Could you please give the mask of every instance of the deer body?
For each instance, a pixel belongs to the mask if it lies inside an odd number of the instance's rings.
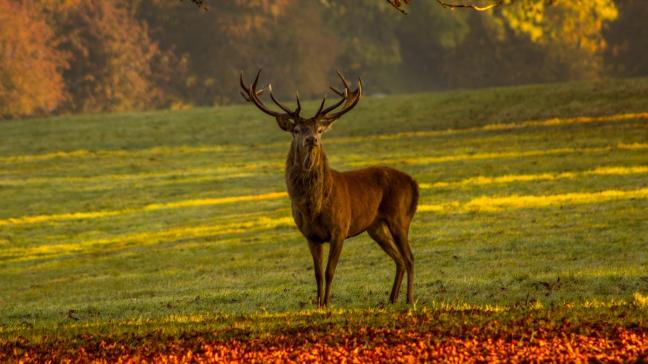
[[[399,219],[398,213],[404,210],[408,212],[404,217],[411,219],[410,210],[414,210],[418,195],[417,185],[410,176],[397,170],[386,167],[372,167],[344,172],[337,171],[325,166],[321,169],[326,169],[326,178],[322,183],[326,184],[321,191],[316,192],[304,187],[297,179],[311,180],[312,172],[296,169],[288,163],[286,174],[286,182],[292,204],[293,217],[299,229],[307,239],[321,243],[330,241],[331,237],[337,232],[347,238],[359,235],[378,222]]]
[[[315,276],[317,284],[317,302],[320,306],[329,304],[332,281],[345,239],[367,232],[396,263],[396,273],[390,297],[392,303],[397,300],[404,273],[408,274],[407,297],[408,304],[413,301],[413,258],[408,239],[408,231],[415,212],[419,196],[418,187],[414,179],[405,173],[388,167],[378,166],[344,172],[340,172],[330,168],[320,140],[321,134],[343,113],[351,109],[358,102],[361,92],[361,83],[355,93],[349,93],[347,81],[340,75],[345,85],[344,92],[334,91],[344,97],[341,101],[323,111],[324,101],[315,117],[308,119],[299,118],[300,103],[294,113],[273,99],[287,114],[274,113],[257,100],[261,92],[256,90],[257,79],[248,89],[240,78],[246,100],[252,102],[265,112],[276,117],[279,125],[283,130],[291,132],[293,138],[286,162],[285,179],[291,201],[292,213],[296,225],[307,241],[313,259]],[[330,246],[326,268],[323,270],[323,244],[329,242]],[[342,111],[332,115],[326,113],[345,103]]]

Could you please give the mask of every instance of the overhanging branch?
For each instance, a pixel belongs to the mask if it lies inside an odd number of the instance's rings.
[[[440,5],[446,8],[454,9],[455,8],[468,8],[472,9],[476,11],[486,11],[493,8],[497,7],[503,4],[504,0],[499,0],[496,2],[492,4],[484,6],[481,6],[469,4],[453,4],[447,3],[441,0],[436,0]]]
[[[503,4],[505,0],[498,0],[491,4],[485,6],[481,6],[472,4],[454,4],[448,3],[442,0],[436,0],[436,2],[445,8],[453,9],[460,8],[466,8],[482,12],[499,6]],[[403,5],[408,5],[410,2],[410,0],[386,0],[389,4],[402,13],[407,14],[402,8]]]

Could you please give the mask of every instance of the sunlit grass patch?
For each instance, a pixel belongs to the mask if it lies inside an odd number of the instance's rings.
[[[184,241],[200,238],[218,239],[221,235],[259,232],[263,230],[273,229],[280,226],[294,226],[291,217],[272,218],[262,217],[252,220],[211,225],[178,227],[159,231],[153,231],[113,236],[109,238],[80,241],[72,243],[41,244],[37,247],[6,249],[0,254],[0,258],[6,261],[10,260],[14,262],[36,260],[54,257],[54,258],[75,253],[83,253],[100,252],[104,254],[114,250],[119,250],[126,246],[135,246],[142,248],[163,242]]]
[[[482,176],[472,177],[458,181],[443,181],[432,183],[420,183],[420,187],[424,189],[488,185],[491,184],[504,184],[518,182],[547,181],[553,181],[559,179],[571,179],[590,176],[603,175],[619,175],[644,174],[648,174],[648,166],[632,166],[628,167],[622,166],[609,166],[607,167],[598,167],[594,169],[582,172],[570,172],[552,173],[530,174],[508,175],[492,177],[486,176]]]
[[[621,144],[620,143],[619,148],[630,150],[641,150],[648,149],[648,143],[633,143],[629,144]]]
[[[168,147],[164,146],[151,148],[142,150],[106,150],[92,151],[88,150],[60,151],[50,152],[41,154],[25,155],[4,156],[0,157],[0,163],[24,163],[38,161],[47,161],[55,159],[76,158],[143,158],[158,157],[168,155],[230,152],[243,150],[243,146],[233,145],[224,146],[216,145],[210,146],[186,146]]]
[[[255,176],[255,174],[248,171],[257,169],[253,166],[248,166],[244,167],[229,167],[195,168],[190,169],[161,172],[148,172],[132,173],[112,174],[88,176],[69,176],[61,177],[57,176],[43,177],[8,177],[0,178],[0,186],[46,185],[72,189],[103,190],[117,188],[123,188],[118,182],[129,183],[141,183],[149,186],[179,183],[189,181],[197,183],[203,181],[209,181],[230,179]]]
[[[156,203],[137,208],[108,211],[82,212],[78,212],[50,215],[28,216],[0,220],[0,225],[16,225],[42,223],[49,222],[71,220],[79,220],[103,218],[129,214],[149,212],[158,210],[216,205],[263,200],[282,198],[287,196],[286,192],[273,192],[257,195],[237,196],[203,199],[199,199],[162,203]]]
[[[183,201],[164,203],[147,205],[142,209],[145,211],[164,209],[188,207],[206,206],[208,205],[223,204],[239,202],[245,202],[272,199],[283,198],[287,197],[287,192],[272,192],[263,194],[244,196],[237,196],[217,198],[194,200]]]
[[[564,204],[583,204],[603,202],[613,200],[644,199],[648,198],[648,188],[634,190],[609,190],[598,192],[589,193],[585,192],[581,193],[572,193],[557,195],[535,196],[521,196],[491,197],[485,197],[472,200],[466,204],[464,208],[468,210],[474,210],[490,212],[499,211],[504,209],[527,208],[535,208],[552,206]]]
[[[602,116],[583,116],[571,118],[553,118],[542,120],[535,120],[507,123],[493,123],[478,127],[455,129],[438,130],[405,132],[352,137],[345,137],[333,138],[327,143],[338,144],[367,141],[381,141],[408,138],[427,138],[485,131],[507,131],[527,128],[548,127],[574,125],[582,124],[632,121],[645,122],[648,118],[648,113],[629,113],[627,114],[617,114]]]
[[[31,224],[47,222],[70,220],[78,220],[102,218],[124,214],[127,211],[96,211],[94,212],[75,212],[52,215],[48,215],[28,216],[4,219],[0,220],[0,226],[5,225],[14,225]]]
[[[447,213],[463,213],[479,211],[484,212],[496,212],[504,210],[531,208],[541,208],[560,205],[587,204],[617,200],[648,199],[648,188],[633,190],[609,190],[597,192],[570,193],[555,195],[536,195],[488,196],[481,197],[465,202],[456,201],[439,204],[420,204],[418,211],[424,212]]]
[[[563,118],[557,117],[544,120],[534,120],[512,123],[500,123],[486,124],[483,128],[487,130],[507,130],[519,128],[566,125],[585,124],[595,123],[620,122],[631,120],[648,120],[648,113],[644,112],[640,113],[632,113],[618,114],[599,116],[581,116],[569,118]]]
[[[569,147],[556,148],[543,150],[529,150],[477,153],[436,156],[424,156],[405,158],[392,159],[388,158],[376,161],[381,163],[398,165],[399,164],[411,165],[444,163],[451,162],[493,159],[491,160],[547,156],[569,154],[573,153],[588,154],[594,154],[612,151],[616,149],[638,151],[648,149],[648,144],[640,144],[620,144],[615,146],[575,148]],[[369,161],[364,161],[353,162],[349,165],[356,166],[365,166]]]

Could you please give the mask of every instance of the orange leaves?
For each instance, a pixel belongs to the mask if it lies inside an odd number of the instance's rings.
[[[559,307],[548,310],[511,309],[500,312],[475,309],[457,310],[428,310],[393,312],[355,311],[351,312],[311,312],[302,323],[291,323],[290,313],[282,314],[273,328],[267,330],[253,325],[245,329],[236,328],[239,317],[220,329],[190,329],[169,334],[154,328],[139,334],[102,334],[43,338],[39,341],[30,342],[24,338],[0,342],[0,362],[50,362],[210,363],[214,362],[251,363],[265,362],[402,363],[442,361],[452,363],[477,362],[642,362],[648,354],[648,326],[641,308],[632,305],[610,307],[600,310],[590,308],[580,311]]]
[[[0,0],[0,118],[5,117],[24,116],[39,112],[49,111],[55,108],[64,97],[64,88],[62,76],[60,72],[66,65],[65,54],[53,48],[54,38],[54,33],[52,29],[40,16],[30,2],[18,2],[7,0]]]
[[[147,26],[135,18],[126,2],[68,0],[64,1],[39,0],[35,1],[0,0],[0,118],[26,116],[58,110],[79,111],[127,110],[142,109],[151,106],[156,98],[161,96],[153,91],[151,65],[153,58],[159,54],[158,46],[149,38]]]
[[[73,55],[70,61],[70,68],[65,74],[66,81],[71,98],[67,108],[73,111],[120,111],[144,109],[152,105],[156,96],[152,82],[154,76],[151,67],[152,60],[159,52],[157,44],[150,39],[147,27],[132,14],[126,3],[93,0],[83,2],[67,13],[64,21],[56,26],[65,30],[65,39],[61,48]]]
[[[320,332],[309,329],[293,332],[287,332],[260,338],[237,338],[226,340],[207,340],[208,334],[182,335],[178,338],[151,336],[140,338],[129,338],[116,341],[105,339],[85,338],[80,347],[75,349],[72,343],[52,343],[45,345],[34,345],[21,341],[0,346],[0,360],[32,362],[73,360],[78,362],[99,361],[178,363],[201,362],[328,362],[369,363],[391,362],[402,363],[437,361],[452,362],[490,362],[503,361],[512,362],[545,361],[569,362],[590,361],[636,361],[648,354],[648,333],[638,328],[631,328],[606,330],[603,326],[586,334],[571,332],[568,325],[551,330],[542,329],[530,336],[522,336],[503,331],[498,335],[482,334],[477,326],[468,331],[474,334],[454,335],[433,330],[366,328],[338,332],[338,330]],[[521,327],[507,327],[512,332],[523,332],[529,328]]]

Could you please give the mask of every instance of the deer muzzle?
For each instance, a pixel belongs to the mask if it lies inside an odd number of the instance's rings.
[[[309,136],[305,138],[304,139],[304,146],[309,147],[315,147],[319,145],[319,139],[313,136]]]

